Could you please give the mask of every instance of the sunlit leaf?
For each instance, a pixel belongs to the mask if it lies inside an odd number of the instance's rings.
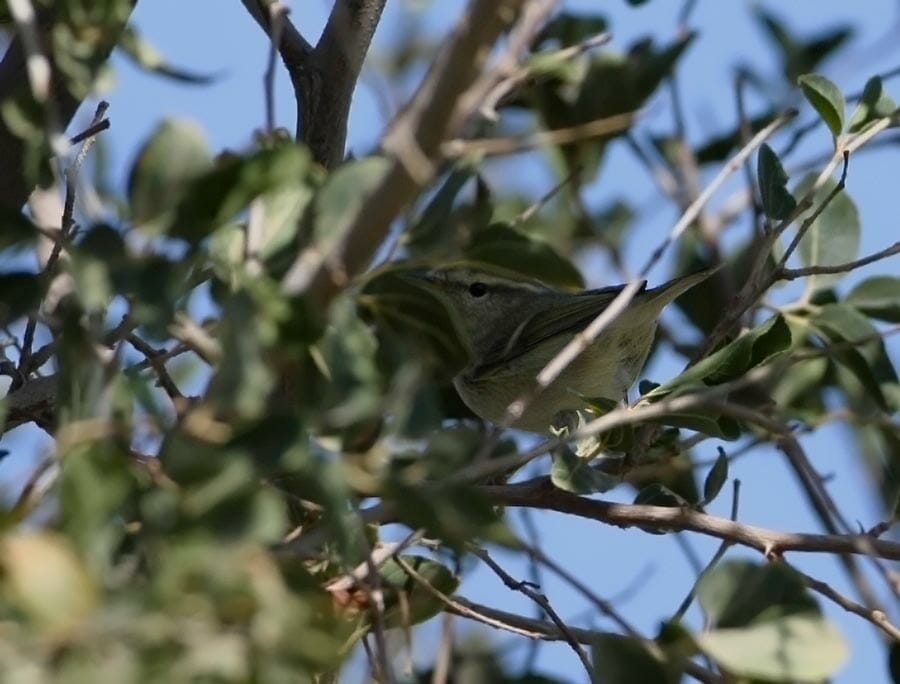
[[[896,103],[884,90],[882,80],[879,76],[874,76],[866,82],[861,99],[849,120],[848,130],[851,134],[859,131],[869,123],[877,119],[889,116],[897,109]]]
[[[830,80],[819,74],[806,74],[798,77],[798,82],[805,96],[829,128],[835,139],[843,132],[846,103],[843,94]]]

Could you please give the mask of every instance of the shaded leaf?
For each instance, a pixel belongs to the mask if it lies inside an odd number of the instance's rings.
[[[844,301],[865,314],[873,318],[894,323],[900,323],[900,277],[884,275],[871,277],[857,284],[847,295]]]
[[[579,289],[584,287],[583,277],[575,266],[546,242],[529,236],[525,233],[503,224],[495,224],[476,233],[471,244],[464,252],[466,258],[504,268],[558,287]]]
[[[863,352],[864,347],[852,346],[861,343],[878,348],[884,346],[877,338],[877,331],[867,318],[852,308],[841,304],[829,304],[818,310],[810,319],[811,324],[835,345],[828,349],[828,353],[851,372],[863,386],[866,392],[878,405],[887,410],[887,403],[872,367]]]
[[[798,82],[806,98],[818,113],[830,130],[834,138],[840,136],[844,127],[845,105],[845,99],[842,93],[835,84],[820,74],[804,74],[798,78]]]
[[[595,684],[632,684],[637,681],[658,684],[675,684],[681,680],[681,669],[662,662],[652,653],[646,644],[633,637],[610,633],[598,635],[591,647],[592,664],[595,671]]]
[[[728,458],[724,451],[720,447],[718,456],[713,466],[710,470],[704,482],[703,495],[703,500],[704,504],[708,504],[716,498],[727,481],[729,468]]]
[[[784,170],[782,165],[776,154],[765,142],[759,149],[758,158],[758,179],[763,209],[767,216],[776,220],[785,219],[796,207],[796,201],[786,187],[788,177]]]
[[[590,458],[582,458],[574,453],[566,446],[553,450],[552,457],[551,482],[560,489],[580,495],[608,491],[619,484],[619,479],[615,478],[592,467]]]
[[[155,229],[160,227],[155,221],[170,213],[180,198],[189,197],[188,184],[210,169],[211,159],[203,131],[195,123],[179,120],[172,120],[161,123],[143,145],[131,167],[128,180],[128,194],[133,220],[139,224],[154,223]]]
[[[189,183],[182,200],[178,203],[169,233],[190,243],[196,244],[219,227],[232,220],[256,198],[274,190],[308,182],[313,172],[308,151],[299,145],[282,143],[274,147],[255,151],[244,157],[232,155],[218,157],[215,167]]]
[[[780,315],[772,318],[711,355],[703,359],[669,382],[662,385],[646,395],[644,399],[655,400],[676,391],[686,390],[699,385],[711,386],[727,382],[741,376],[749,370],[765,363],[788,348],[791,343],[791,332],[784,319]]]
[[[798,246],[798,254],[806,267],[838,265],[857,259],[860,244],[861,226],[857,208],[851,197],[845,192],[840,192],[833,198],[808,229]],[[806,281],[808,293],[829,287],[846,275],[838,272],[837,274],[818,274],[809,276]],[[830,178],[813,196],[813,209],[800,217],[799,221],[804,222],[836,186],[837,182]],[[812,188],[815,177],[815,173],[803,179],[795,191],[798,196],[803,196]]]
[[[896,102],[884,90],[881,78],[875,75],[866,82],[861,99],[850,118],[847,130],[851,133],[857,133],[869,123],[877,119],[889,116],[897,109]]]
[[[384,620],[386,628],[406,627],[424,622],[442,611],[446,606],[442,600],[431,593],[407,573],[403,567],[392,558],[381,567],[382,588],[386,591]],[[459,585],[460,581],[449,568],[433,560],[418,555],[400,555],[402,559],[427,581],[430,586],[447,596],[452,595]]]

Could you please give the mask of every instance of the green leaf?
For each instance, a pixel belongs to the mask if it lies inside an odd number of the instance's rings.
[[[716,628],[738,628],[785,615],[804,614],[817,610],[817,605],[806,589],[800,577],[789,568],[776,564],[760,565],[754,562],[742,560],[722,563],[703,575],[697,587],[697,597],[707,619]]]
[[[691,430],[717,438],[732,441],[740,438],[741,432],[739,424],[729,417],[717,415],[712,411],[708,413],[697,412],[693,413],[683,412],[664,415],[647,420],[650,423]]]
[[[842,191],[836,195],[813,222],[798,245],[798,254],[806,267],[839,265],[856,259],[859,251],[861,230],[859,215],[855,203],[847,193]],[[812,293],[829,287],[845,276],[842,272],[835,274],[820,274],[809,276],[806,282],[808,292]],[[799,218],[800,222],[805,221],[835,188],[838,183],[830,178],[814,195],[812,209]],[[811,174],[800,183],[794,192],[799,196],[804,196],[812,187],[816,174]]]
[[[393,559],[389,559],[381,569],[382,586],[385,591],[385,608],[384,619],[386,628],[406,627],[424,622],[445,609],[445,603],[431,593],[416,580],[409,576],[403,567]],[[452,595],[459,585],[460,581],[449,568],[433,560],[418,555],[400,555],[402,559],[427,581],[430,586],[447,596]]]
[[[427,204],[420,217],[411,226],[403,237],[402,242],[413,255],[426,251],[433,252],[436,247],[444,242],[453,238],[451,216],[456,200],[461,190],[475,174],[473,166],[465,165],[453,170],[447,177],[444,183]]]
[[[844,301],[868,316],[881,320],[900,324],[900,277],[884,275],[872,277],[860,282],[849,292]]]
[[[133,220],[139,224],[150,224],[156,231],[165,225],[160,221],[171,212],[180,198],[186,196],[188,185],[211,167],[211,159],[203,131],[195,123],[179,120],[168,120],[159,125],[142,147],[129,172],[128,185],[128,194]]]
[[[219,227],[232,220],[255,199],[272,191],[310,182],[310,178],[315,175],[308,152],[303,146],[283,143],[274,147],[257,150],[244,157],[232,155],[219,157],[214,168],[188,184],[182,200],[178,203],[169,234],[195,244],[199,242]]]
[[[703,495],[703,504],[709,504],[717,497],[728,478],[729,464],[727,454],[719,447],[719,454],[713,466],[710,470],[704,482]]]
[[[791,343],[791,331],[783,318],[779,315],[772,318],[691,367],[675,378],[645,395],[644,399],[655,400],[677,391],[683,391],[699,386],[711,386],[727,382],[742,376],[749,370],[766,363],[779,354],[788,349]]]
[[[658,684],[675,684],[681,680],[681,670],[659,660],[641,640],[619,634],[599,634],[591,645],[592,662],[596,677],[593,684],[633,684],[637,681]]]
[[[782,220],[788,217],[796,207],[796,201],[786,187],[788,177],[784,170],[782,165],[776,154],[765,142],[759,149],[757,173],[763,209],[767,216],[776,220]]]
[[[811,324],[828,340],[835,344],[828,350],[830,355],[851,372],[862,385],[868,395],[884,409],[888,410],[887,403],[878,381],[873,371],[873,365],[865,353],[866,347],[873,349],[868,354],[873,363],[883,350],[883,344],[878,338],[878,331],[866,317],[851,307],[841,304],[829,304],[820,308],[810,319]],[[897,380],[896,376],[887,379]],[[854,343],[861,346],[849,346]]]
[[[798,82],[805,96],[829,128],[835,140],[840,135],[844,128],[845,106],[845,98],[837,86],[825,77],[818,74],[804,74],[798,78]]]
[[[620,480],[591,467],[592,459],[580,457],[564,446],[553,451],[552,456],[551,481],[559,489],[581,495],[608,491],[618,485]]]
[[[732,675],[774,682],[816,682],[826,680],[837,672],[847,659],[849,652],[839,631],[819,615],[806,614],[785,617],[759,623],[749,627],[737,629],[720,629],[702,633],[696,636],[698,646]]]
[[[875,75],[866,82],[861,99],[849,120],[848,129],[850,133],[858,132],[871,122],[880,118],[890,116],[897,108],[895,101],[884,90],[881,78]]]
[[[504,224],[495,224],[474,234],[472,244],[465,250],[464,255],[467,259],[495,265],[558,287],[584,288],[584,281],[582,275],[574,265],[546,242]]]

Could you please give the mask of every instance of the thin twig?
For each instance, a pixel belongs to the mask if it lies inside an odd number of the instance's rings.
[[[839,593],[827,583],[804,573],[792,565],[787,564],[796,574],[800,576],[808,587],[821,594],[842,608],[861,617],[871,623],[896,642],[900,642],[900,629],[891,622],[882,610],[868,608]]]
[[[833,265],[822,265],[791,269],[783,268],[779,271],[777,276],[779,280],[792,280],[813,275],[845,273],[889,257],[900,254],[900,241],[882,250],[854,261]]]
[[[729,540],[723,540],[709,562],[699,574],[691,588],[678,608],[672,618],[672,622],[680,622],[688,610],[696,595],[696,591],[700,581],[715,567],[727,551],[734,543]],[[730,519],[736,523],[739,506],[740,480],[736,479],[733,482],[733,495]]]
[[[516,580],[501,566],[493,560],[486,550],[470,545],[469,550],[486,564],[501,580],[508,588],[521,593],[533,601],[543,609],[551,621],[556,625],[580,660],[588,676],[588,681],[596,681],[593,668],[587,655],[581,647],[577,639],[568,626],[560,617],[552,607],[546,596],[528,583]]]
[[[283,3],[276,0],[267,5],[270,46],[264,77],[265,119],[267,133],[272,134],[275,129],[275,98],[276,62],[282,40],[284,20],[290,11]]]

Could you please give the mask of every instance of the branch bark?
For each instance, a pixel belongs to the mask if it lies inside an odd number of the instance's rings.
[[[692,531],[755,549],[768,556],[779,555],[788,551],[868,555],[891,560],[900,560],[900,544],[873,538],[863,534],[809,534],[771,530],[712,516],[689,509],[654,506],[621,504],[581,497],[554,487],[549,477],[540,477],[518,484],[480,487],[479,491],[486,495],[491,502],[508,506],[553,510],[622,527],[638,527],[660,531]]]
[[[390,165],[363,203],[336,248],[343,273],[352,277],[366,267],[387,234],[393,220],[434,173],[434,163],[441,157],[441,146],[468,117],[459,107],[469,89],[479,81],[492,46],[502,32],[516,19],[526,0],[471,0],[414,97],[392,126],[382,145],[391,158]],[[324,306],[343,284],[335,281],[327,264],[322,262],[317,269],[311,287],[312,298]],[[306,286],[306,279],[295,276],[298,269],[291,268],[281,285],[286,294],[299,294]]]
[[[285,16],[281,18],[278,49],[292,82],[297,106],[296,138],[308,146],[315,160],[327,169],[335,168],[343,159],[351,101],[362,66],[387,0],[335,0],[329,19],[317,44],[314,48]],[[242,0],[242,4],[265,32],[272,37],[269,4],[266,0]]]

